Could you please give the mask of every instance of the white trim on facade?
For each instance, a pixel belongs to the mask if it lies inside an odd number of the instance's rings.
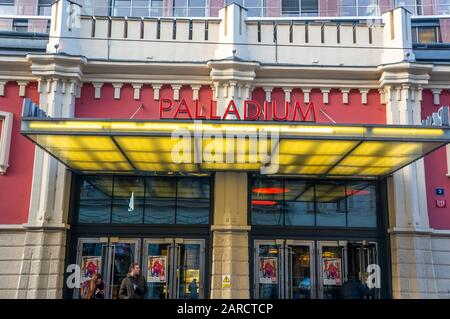
[[[0,140],[0,175],[5,174],[9,166],[9,159],[11,139],[13,122],[13,114],[9,112],[0,111],[0,121],[2,122]]]

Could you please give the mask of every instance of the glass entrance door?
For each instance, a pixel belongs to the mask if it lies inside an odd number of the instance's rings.
[[[89,280],[96,274],[101,274],[105,285],[105,298],[110,299],[117,299],[121,282],[128,272],[131,263],[139,261],[139,239],[124,239],[103,237],[105,238],[80,238],[78,242],[77,258],[77,262],[81,269],[81,289],[74,292],[74,298],[82,298],[88,286]]]
[[[271,241],[255,241],[255,279],[254,277],[255,296],[262,299],[309,299],[314,297],[314,272],[313,241],[278,240]]]
[[[380,290],[374,286],[369,288],[365,283],[367,282],[368,276],[367,270],[369,265],[378,265],[377,247],[376,243],[364,242],[347,243],[348,267],[347,281],[353,281],[356,283],[356,287],[360,287],[359,293],[363,295],[362,297],[368,299],[380,298]]]
[[[346,247],[346,241],[334,241],[332,242],[318,242],[318,252],[319,268],[318,266],[319,279],[318,290],[320,299],[339,299],[341,296],[341,287],[346,277],[346,253],[345,255]]]
[[[148,297],[154,299],[195,299],[204,298],[204,241],[178,238],[171,238],[167,239],[146,239],[144,242],[144,257],[145,273],[149,290]]]
[[[109,285],[107,285],[107,298],[115,299],[119,299],[119,291],[122,280],[127,276],[131,264],[139,261],[139,239],[120,239],[110,239],[110,256],[108,264],[110,268],[106,278],[109,278]]]

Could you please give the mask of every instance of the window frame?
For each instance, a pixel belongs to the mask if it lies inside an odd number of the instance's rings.
[[[159,175],[145,175],[133,174],[129,175],[111,174],[102,174],[98,175],[92,174],[78,174],[75,179],[75,183],[73,187],[74,192],[73,193],[70,204],[72,225],[73,224],[83,227],[97,226],[102,227],[119,227],[123,226],[142,227],[208,227],[212,224],[213,218],[213,212],[214,180],[213,175],[203,176]],[[206,223],[177,223],[177,212],[178,206],[174,208],[175,223],[145,223],[147,191],[146,187],[148,178],[164,178],[173,179],[177,188],[179,187],[180,180],[193,178],[204,179],[204,183],[208,183],[209,197],[204,199],[208,201],[208,219]],[[142,222],[138,223],[121,223],[113,222],[114,188],[114,180],[121,176],[130,178],[131,177],[142,178],[144,181],[144,194],[142,216]],[[89,177],[93,176],[103,176],[111,179],[112,181],[109,208],[109,222],[80,222],[80,202],[81,189],[82,184],[85,180],[89,181]],[[177,189],[174,197],[175,205],[176,206],[179,198],[179,194]]]
[[[283,1],[281,1],[281,16],[284,17],[315,17],[319,16],[321,7],[320,6],[320,2],[319,0],[315,0],[317,4],[317,12],[316,12],[313,14],[303,15],[302,4],[303,0],[296,0],[298,4],[298,13],[289,14],[283,13]]]
[[[249,178],[248,189],[248,217],[249,223],[252,227],[267,228],[276,228],[295,229],[299,228],[311,230],[329,228],[333,229],[350,230],[361,229],[371,231],[377,230],[382,224],[381,217],[383,205],[380,199],[381,193],[381,186],[378,180],[344,179],[346,180],[334,179],[320,179],[284,177],[275,177],[269,178],[258,175],[254,175]],[[314,209],[314,225],[290,224],[286,223],[287,201],[283,192],[283,197],[281,205],[279,209],[281,215],[279,219],[282,223],[254,223],[253,208],[252,202],[253,198],[252,188],[254,183],[258,179],[262,181],[276,181],[281,184],[284,189],[287,181],[297,182],[307,184],[314,188],[314,199],[313,203]],[[340,184],[344,187],[346,195],[349,189],[346,187],[356,183],[367,183],[368,186],[374,186],[374,194],[372,195],[374,199],[375,224],[370,226],[357,225],[355,226],[349,226],[349,213],[354,209],[348,209],[349,199],[352,195],[348,195],[341,199],[345,208],[345,225],[319,225],[317,219],[319,211],[317,206],[317,185],[325,184]]]
[[[0,122],[2,123],[0,135],[0,175],[5,175],[9,166],[9,161],[11,141],[12,134],[13,118],[14,118],[13,113],[10,112],[0,111]]]
[[[360,17],[361,16],[365,16],[363,17],[370,16],[376,16],[380,14],[380,7],[379,0],[372,0],[376,2],[375,4],[376,6],[376,13],[373,15],[367,15],[364,11],[364,13],[361,12],[362,8],[367,8],[370,6],[364,6],[364,7],[359,3],[363,0],[353,0],[355,4],[354,6],[356,10],[354,16]],[[341,6],[340,9],[342,14],[342,12],[344,7],[350,7],[348,6],[343,6],[341,2]],[[341,16],[345,16],[343,15],[341,14]],[[352,16],[354,15],[350,15],[348,16]]]
[[[412,40],[413,44],[430,44],[441,43],[440,29],[440,25],[427,26],[423,26],[417,25],[412,27],[412,33],[411,31],[412,36]],[[436,40],[435,42],[421,42],[419,41],[420,37],[419,30],[422,29],[426,29],[424,28],[431,29],[431,27],[434,31],[434,35]]]
[[[209,4],[209,0],[204,0],[205,5],[203,6],[205,7],[197,7],[199,6],[191,7],[190,3],[194,0],[185,0],[186,2],[186,7],[175,7],[175,1],[177,0],[172,0],[171,5],[172,3],[172,16],[175,18],[191,18],[204,17],[208,17]],[[190,13],[190,9],[201,9],[204,8],[204,15],[200,16],[192,16]],[[186,14],[187,15],[181,15],[175,14],[176,10],[180,10],[181,9],[185,10]]]
[[[406,0],[395,0],[394,5],[396,8],[401,6],[402,7],[411,12],[411,15],[413,15],[419,16],[423,15],[423,1],[421,0],[410,0],[415,2],[414,3],[413,5],[402,5],[399,3]],[[411,8],[411,6],[414,6],[414,11],[412,12],[407,8]]]

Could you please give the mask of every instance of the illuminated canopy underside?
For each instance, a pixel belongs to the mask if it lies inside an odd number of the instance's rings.
[[[270,174],[298,175],[320,177],[363,177],[370,178],[386,176],[424,156],[428,153],[450,142],[450,132],[449,128],[433,127],[325,125],[309,123],[240,122],[228,121],[224,122],[204,121],[200,124],[192,121],[137,121],[41,119],[25,118],[22,122],[22,133],[71,169],[80,172],[107,173],[171,172],[202,173],[216,171],[260,171],[261,167],[270,163],[273,170],[268,170]],[[227,134],[232,138],[226,140]]]

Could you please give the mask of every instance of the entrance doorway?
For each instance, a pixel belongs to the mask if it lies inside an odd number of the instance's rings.
[[[378,264],[377,247],[376,243],[364,241],[314,241],[279,239],[277,240],[256,240],[254,246],[254,294],[256,298],[267,299],[310,299],[314,298],[327,299],[352,298],[363,298],[368,299],[379,298],[379,289],[373,288],[369,289],[365,284],[367,275],[367,265]]]
[[[313,253],[314,241],[279,240],[273,241],[255,241],[255,297],[265,299],[311,299],[314,295],[314,262]]]
[[[204,275],[205,243],[203,239],[166,238],[159,239],[101,237],[103,238],[79,238],[77,250],[77,263],[81,268],[81,277],[82,287],[95,273],[101,273],[105,284],[105,299],[119,299],[120,284],[127,274],[131,263],[136,262],[140,264],[142,274],[146,279],[149,292],[146,297],[153,299],[195,299],[204,298]],[[74,298],[80,298],[80,290],[74,290]]]

